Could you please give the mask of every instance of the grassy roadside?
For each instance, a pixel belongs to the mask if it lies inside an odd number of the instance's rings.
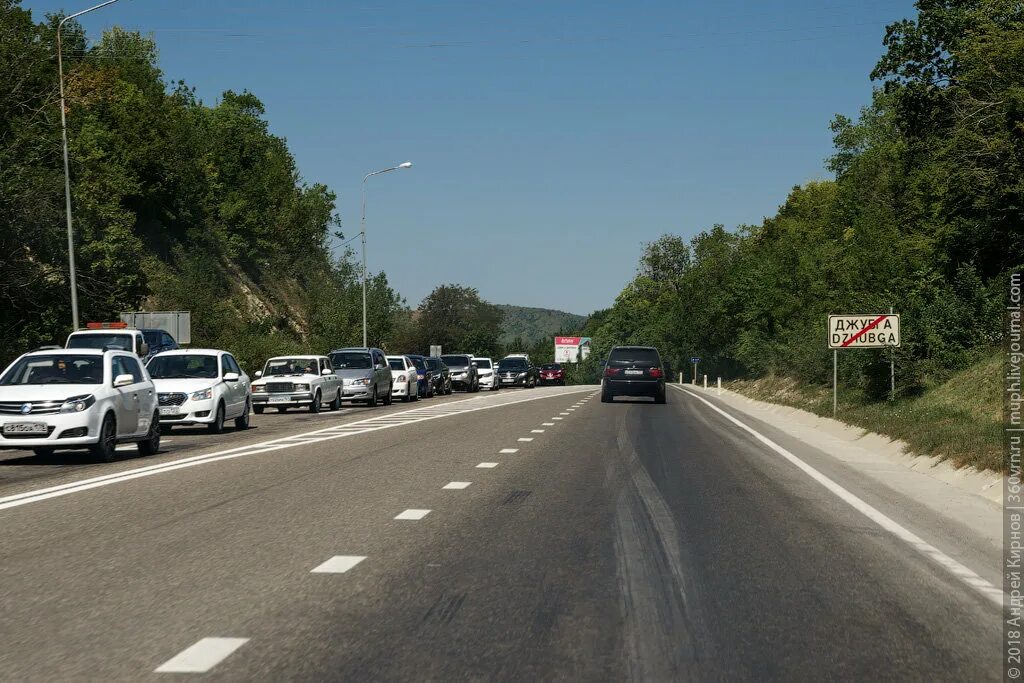
[[[942,457],[957,466],[973,465],[979,469],[1004,471],[1002,440],[1002,403],[999,384],[1002,371],[1001,354],[994,353],[946,381],[927,390],[919,396],[900,399],[894,402],[868,402],[855,391],[840,391],[838,418],[848,424],[904,441],[911,452]],[[769,376],[753,380],[736,380],[725,384],[729,389],[758,400],[795,407],[827,417],[832,415],[831,387],[804,385],[788,377]]]

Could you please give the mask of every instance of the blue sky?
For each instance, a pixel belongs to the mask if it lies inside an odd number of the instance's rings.
[[[324,182],[336,192],[346,235],[358,233],[360,180],[367,172],[411,159],[415,168],[370,179],[367,227],[370,269],[386,271],[391,282],[413,306],[438,283],[453,282],[476,287],[488,301],[555,308],[581,313],[608,306],[633,274],[643,243],[669,232],[690,236],[718,222],[730,227],[771,216],[793,185],[827,176],[823,163],[832,148],[828,122],[836,112],[854,115],[871,97],[870,71],[881,52],[885,24],[913,13],[912,2],[900,0],[764,0],[760,2],[668,0],[437,0],[278,1],[122,0],[83,19],[91,38],[115,24],[155,35],[165,76],[193,84],[204,101],[213,105],[223,90],[251,90],[266,104],[271,130],[287,139],[306,182]],[[23,4],[34,11],[77,10],[89,5],[31,0]]]

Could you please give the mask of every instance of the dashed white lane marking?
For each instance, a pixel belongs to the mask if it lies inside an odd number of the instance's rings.
[[[432,511],[428,509],[407,509],[397,515],[394,519],[399,520],[420,520],[427,516]]]
[[[447,417],[509,406],[520,403],[553,398],[589,389],[581,389],[528,395],[524,398],[517,394],[511,401],[503,395],[463,399],[452,404],[452,409],[442,414],[423,414],[434,409],[410,409],[397,414],[404,416],[401,422],[390,422],[397,415],[392,413],[317,430],[200,455],[186,457],[158,464],[140,467],[0,497],[0,511],[11,508],[123,482],[214,462],[265,453],[335,439]],[[308,437],[314,435],[317,441],[297,437]]]
[[[559,415],[566,416],[567,416],[571,413],[567,412],[560,412]]]
[[[499,451],[499,453],[504,454],[512,454],[517,453],[519,449],[515,448],[504,448]]]
[[[214,637],[209,637],[200,640],[184,650],[157,668],[155,673],[202,673],[207,672],[230,655],[249,640],[248,638]]]
[[[688,390],[673,387],[678,391],[700,401],[777,453],[866,517],[945,569],[954,576],[1001,608],[1004,603],[1004,594],[1002,590],[980,576],[969,568],[950,557],[834,481],[798,457],[788,450],[705,399]]]
[[[555,423],[553,422],[546,422],[542,423],[542,426],[555,426]]]
[[[566,410],[569,412],[573,412],[577,409],[571,407]]]
[[[543,429],[533,429],[532,428],[531,433],[545,433],[545,430]]]
[[[500,464],[496,462],[481,462],[475,467],[480,468],[495,468]]]
[[[532,437],[522,437],[517,439],[520,442],[531,442],[535,439]]]
[[[446,489],[461,490],[470,486],[472,482],[452,481],[441,488]]]
[[[562,420],[565,418],[561,417],[553,417],[550,419],[555,420]]]
[[[311,573],[345,573],[366,559],[368,559],[364,556],[334,556],[311,570]]]

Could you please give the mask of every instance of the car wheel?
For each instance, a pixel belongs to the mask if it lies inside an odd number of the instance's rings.
[[[418,383],[415,385],[410,385],[409,392],[411,397],[411,401],[414,402],[419,401]]]
[[[253,411],[258,415],[262,415],[264,412],[265,408],[264,406],[256,405],[257,406],[253,406]]]
[[[249,428],[250,414],[250,404],[248,398],[245,403],[244,410],[241,416],[235,418],[234,424],[236,430],[245,430]]]
[[[607,391],[602,391],[601,396],[601,403],[610,403],[613,399],[611,395]]]
[[[386,394],[382,401],[384,406],[389,406],[393,404],[393,398],[391,385],[389,384]]]
[[[287,407],[282,407],[277,407],[277,411],[279,414],[283,414],[287,411]]]
[[[146,439],[137,443],[138,452],[142,456],[149,456],[157,454],[159,452],[161,433],[159,422],[159,412],[154,412],[148,433]]]
[[[310,405],[308,409],[310,413],[318,413],[321,411],[322,403],[322,399],[321,395],[319,391],[317,391],[314,396],[313,402]]]
[[[666,404],[666,394],[664,388],[658,393],[656,394],[655,399],[656,404]]]
[[[116,422],[113,415],[108,414],[104,419],[100,429],[99,441],[90,448],[91,455],[96,459],[102,462],[112,462],[116,456]]]
[[[223,432],[225,419],[223,403],[218,403],[217,409],[215,415],[214,421],[208,425],[208,432],[215,434],[219,434]]]
[[[37,457],[43,458],[47,458],[53,455],[55,449],[51,447],[37,447],[32,449],[34,453]]]
[[[378,403],[378,390],[375,384],[372,393],[371,398],[367,399],[366,402],[367,407],[376,407]]]
[[[340,388],[336,394],[335,398],[329,405],[329,409],[332,411],[336,411],[340,409],[342,401],[341,400],[341,393]]]

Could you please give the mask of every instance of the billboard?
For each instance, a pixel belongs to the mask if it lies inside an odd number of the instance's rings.
[[[557,363],[575,363],[588,357],[590,353],[590,346],[591,338],[587,337],[565,337],[559,336],[554,338],[554,361]]]
[[[138,329],[143,328],[153,328],[165,330],[181,345],[187,345],[191,343],[190,311],[166,311],[164,312],[122,312],[120,318],[130,327]]]
[[[830,349],[899,347],[901,343],[899,314],[828,315],[828,340]]]

